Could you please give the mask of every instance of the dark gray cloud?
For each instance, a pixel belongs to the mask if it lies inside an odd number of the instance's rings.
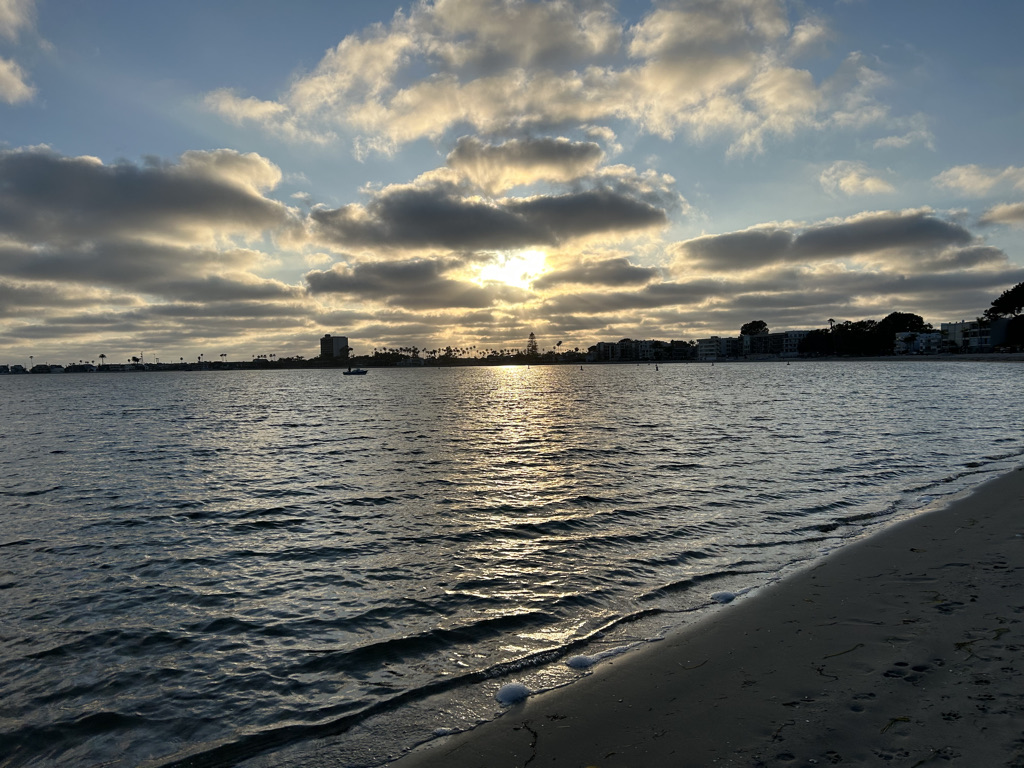
[[[867,253],[900,250],[912,252],[933,251],[952,246],[964,246],[974,241],[974,236],[962,226],[939,218],[929,212],[918,211],[910,213],[889,212],[877,214],[870,214],[837,224],[826,224],[808,229],[798,235],[794,247],[797,254],[812,258],[835,258]]]
[[[256,260],[252,252],[240,249],[218,251],[209,249],[154,245],[130,242],[106,242],[43,248],[12,247],[0,248],[0,275],[22,280],[58,280],[62,283],[79,283],[138,291],[170,299],[216,301],[235,299],[289,299],[301,295],[301,289],[277,281],[257,277],[244,271]],[[215,269],[223,270],[223,274],[208,274]]]
[[[301,287],[289,285],[276,280],[259,278],[223,275],[212,275],[193,279],[161,282],[158,288],[160,294],[172,300],[202,302],[211,302],[215,312],[227,309],[230,302],[275,302],[301,299],[304,293]]]
[[[188,153],[178,165],[150,161],[140,166],[125,162],[107,166],[92,158],[68,158],[44,148],[0,152],[0,229],[8,238],[25,243],[58,245],[85,240],[108,240],[146,235],[158,235],[190,239],[197,230],[214,228],[219,232],[244,231],[253,232],[285,225],[290,215],[286,207],[263,196],[258,190],[276,184],[276,167],[255,155],[248,156],[226,150],[210,153]]]
[[[837,223],[828,222],[805,228],[766,227],[714,236],[696,238],[678,245],[678,252],[683,258],[682,266],[689,262],[707,268],[746,269],[787,262],[806,263],[885,254],[888,259],[902,261],[912,269],[915,260],[922,262],[921,267],[935,268],[945,263],[951,270],[958,267],[957,261],[981,258],[991,261],[994,249],[989,249],[985,255],[964,249],[976,241],[975,236],[959,224],[942,219],[928,211],[869,213]],[[953,257],[941,256],[943,250],[958,249]]]
[[[414,309],[439,309],[451,307],[487,307],[498,301],[522,301],[530,295],[526,292],[506,285],[480,285],[447,277],[446,272],[462,264],[458,260],[447,260],[414,259],[394,262],[361,263],[350,267],[338,265],[327,271],[311,271],[304,276],[311,293],[336,293],[359,298],[391,303]]]
[[[198,302],[169,302],[141,306],[109,301],[90,305],[67,303],[44,315],[34,313],[24,316],[24,322],[10,324],[5,335],[17,342],[39,349],[40,344],[57,342],[64,349],[73,343],[75,357],[97,358],[100,353],[108,353],[111,362],[118,362],[121,349],[132,355],[145,350],[147,362],[159,357],[166,362],[182,356],[195,360],[188,348],[204,350],[208,359],[234,348],[233,360],[243,358],[252,353],[274,350],[279,338],[304,339],[313,356],[319,330],[307,316],[307,311],[298,303],[254,301]],[[246,350],[244,354],[238,349],[240,341],[253,335],[259,338],[258,344],[271,346]],[[52,362],[68,362],[50,357]]]
[[[667,215],[665,209],[644,200],[636,199],[622,192],[609,189],[597,189],[554,196],[542,196],[520,201],[514,201],[507,204],[510,210],[525,217],[529,221],[552,234],[555,243],[569,238],[602,233],[627,232],[667,225]]]
[[[0,317],[8,317],[15,318],[22,317],[26,310],[38,310],[44,308],[51,311],[72,307],[82,309],[106,303],[110,297],[94,291],[90,292],[77,289],[73,289],[50,282],[24,282],[8,280],[0,277]],[[0,264],[4,258],[3,250],[0,250]]]
[[[821,274],[784,269],[752,280],[706,278],[686,281],[653,283],[635,291],[591,291],[560,295],[546,299],[542,305],[543,316],[574,315],[621,316],[623,322],[634,313],[653,310],[678,308],[691,318],[699,316],[710,318],[716,313],[731,309],[756,313],[758,308],[785,317],[802,318],[807,327],[820,327],[831,313],[845,308],[854,319],[870,316],[871,303],[894,310],[919,312],[922,304],[958,313],[964,310],[963,296],[986,297],[973,311],[977,315],[1002,287],[1024,280],[1024,269],[980,270],[968,272],[923,273],[910,275],[882,272],[852,271]]]
[[[539,229],[524,218],[498,205],[464,199],[454,188],[435,187],[427,189],[405,187],[399,190],[382,193],[366,207],[355,204],[332,210],[318,209],[310,213],[317,235],[330,242],[348,247],[378,246],[414,249],[436,247],[452,249],[505,249],[553,242],[552,235]]]
[[[563,138],[514,139],[497,145],[486,143],[475,137],[467,136],[459,139],[447,159],[448,166],[468,178],[476,185],[492,194],[496,194],[516,186],[541,181],[567,182],[593,172],[604,158],[604,152],[598,144],[591,142],[576,142]]]
[[[725,269],[738,268],[742,269],[777,263],[789,259],[792,253],[794,234],[786,230],[765,228],[696,238],[678,245],[679,252],[685,256],[686,260],[702,266]]]
[[[366,206],[354,204],[331,210],[319,208],[311,214],[316,234],[327,241],[343,246],[393,247],[411,249],[437,247],[455,250],[470,249],[500,250],[557,244],[571,238],[594,234],[631,231],[666,225],[666,208],[647,199],[652,193],[637,183],[631,190],[627,181],[617,181],[615,187],[595,181],[595,188],[558,195],[500,199],[485,201],[468,196],[463,188],[450,182],[432,180],[421,184],[390,187],[376,194]]]
[[[631,264],[627,258],[613,258],[599,261],[586,262],[567,268],[548,272],[533,282],[534,289],[541,290],[566,284],[622,286],[627,285],[644,285],[658,278],[662,274],[660,269],[640,267]]]

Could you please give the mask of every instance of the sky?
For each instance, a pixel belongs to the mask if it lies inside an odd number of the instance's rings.
[[[0,0],[0,363],[50,362],[197,359],[316,356],[323,333],[348,336],[356,355],[384,347],[523,349],[531,331],[542,347],[580,348],[624,338],[672,340],[737,334],[742,323],[763,319],[772,331],[829,327],[829,321],[880,319],[892,311],[917,313],[933,324],[976,318],[1000,292],[1024,280],[1024,54],[1019,43],[1024,4],[1018,0],[664,0],[561,0],[277,1]]]

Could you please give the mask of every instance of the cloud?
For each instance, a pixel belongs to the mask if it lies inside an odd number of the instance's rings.
[[[660,338],[691,338],[721,333],[737,334],[741,324],[755,318],[766,320],[772,329],[820,328],[827,325],[827,318],[860,319],[873,316],[876,320],[894,310],[924,313],[934,322],[975,315],[1002,289],[1024,278],[1024,269],[1014,268],[961,272],[905,274],[897,270],[820,270],[782,266],[761,272],[755,279],[734,276],[688,279],[650,284],[639,290],[573,292],[550,297],[539,307],[539,316],[558,319],[613,336],[609,329],[619,329],[617,336],[648,323],[659,329],[651,335]]]
[[[957,250],[977,244],[974,236],[960,225],[940,218],[927,209],[898,212],[887,211],[865,213],[838,221],[830,221],[807,227],[764,226],[727,234],[699,237],[676,245],[675,269],[682,271],[695,267],[719,270],[752,269],[775,264],[810,264],[832,260],[855,259],[865,262],[880,260],[912,269],[915,264],[953,269],[957,261],[972,260],[978,257],[957,256]]]
[[[523,290],[504,285],[481,285],[448,277],[445,273],[463,266],[460,260],[413,259],[393,262],[359,263],[353,266],[335,265],[331,270],[308,272],[304,278],[311,293],[335,293],[366,300],[379,301],[419,310],[455,307],[485,308],[499,301],[513,302],[525,300],[529,294]]]
[[[868,57],[858,51],[848,55],[835,74],[824,83],[822,90],[829,102],[835,105],[825,127],[856,129],[887,122],[890,118],[889,109],[877,100],[875,93],[889,84],[889,80]]]
[[[259,328],[269,341],[283,328],[305,327],[304,289],[258,273],[272,269],[277,258],[248,244],[287,239],[302,229],[299,213],[266,196],[281,180],[279,168],[260,156],[226,150],[186,152],[173,163],[150,158],[139,164],[123,162],[107,165],[92,157],[65,157],[43,146],[0,153],[0,313],[13,319],[3,329],[9,344],[32,342],[35,349],[46,345],[99,347],[94,354],[116,346],[190,346],[208,338],[234,338],[236,346]]]
[[[23,29],[30,29],[34,27],[35,19],[35,0],[0,0],[0,36],[15,42]]]
[[[875,141],[874,146],[875,149],[889,148],[901,149],[918,143],[922,144],[929,149],[934,150],[934,135],[929,130],[913,130],[900,135],[896,135],[882,138]]]
[[[833,37],[832,33],[827,24],[820,18],[809,17],[795,24],[786,52],[787,59],[792,59],[823,48],[825,43]]]
[[[494,198],[485,198],[472,194],[449,169],[426,173],[410,184],[394,184],[372,193],[368,204],[351,204],[335,209],[318,208],[311,213],[313,235],[323,241],[346,247],[422,249],[439,247],[454,250],[501,250],[558,244],[574,238],[603,234],[622,235],[667,225],[667,209],[680,207],[684,202],[672,188],[672,178],[651,173],[640,174],[624,166],[614,166],[579,181],[579,188],[563,194]]]
[[[229,150],[187,152],[174,164],[151,160],[142,165],[123,163],[108,165],[89,157],[65,157],[43,147],[0,152],[0,230],[8,240],[53,248],[66,244],[129,238],[186,243],[206,242],[229,233],[255,235],[267,229],[283,227],[293,216],[286,207],[261,195],[276,185],[281,173],[274,164],[255,154],[245,155]]]
[[[327,243],[348,247],[446,248],[454,250],[491,248],[498,249],[512,248],[551,242],[551,235],[497,202],[466,197],[461,187],[453,183],[432,180],[427,183],[392,185],[374,194],[367,205],[350,204],[337,209],[315,208],[310,217],[314,225],[313,235]]]
[[[862,163],[847,161],[837,161],[821,173],[819,180],[824,190],[831,194],[843,193],[848,196],[871,194],[882,194],[894,192],[895,188],[884,179],[876,175]]]
[[[275,102],[240,96],[232,89],[219,89],[204,95],[203,100],[204,107],[239,126],[249,122],[261,125],[272,134],[289,141],[298,142],[307,142],[320,145],[328,143],[336,138],[335,132],[326,129],[314,130],[300,125],[300,121],[285,105]]]
[[[582,262],[572,266],[548,272],[533,282],[533,289],[543,290],[562,285],[598,285],[617,286],[644,285],[658,278],[662,272],[658,269],[634,266],[627,258],[620,257],[595,261]]]
[[[591,142],[574,142],[564,138],[546,138],[508,141],[497,145],[487,144],[475,137],[461,137],[447,159],[448,166],[466,178],[477,187],[492,195],[499,194],[517,186],[528,185],[540,181],[564,183],[594,172],[604,158],[604,153],[598,144]]]
[[[564,0],[542,3],[508,2],[504,0],[482,0],[470,3],[459,0],[440,0],[430,5],[421,4],[414,12],[409,22],[420,38],[432,44],[436,54],[448,67],[462,69],[470,68],[485,72],[512,67],[542,66],[549,67],[583,58],[599,57],[613,53],[621,45],[621,29],[615,20],[612,6],[604,2],[570,2]]]
[[[26,74],[16,62],[0,57],[0,100],[13,104],[29,101],[34,98],[36,91],[27,81]]]
[[[69,286],[54,280],[30,281],[13,280],[0,277],[0,317],[23,319],[26,313],[45,309],[49,311],[73,309],[80,311],[88,307],[97,307],[105,305],[111,300],[111,291],[91,286]],[[0,260],[6,255],[0,250]]]
[[[721,132],[730,137],[732,152],[760,152],[769,136],[791,136],[798,130],[875,121],[886,114],[870,95],[884,81],[861,56],[851,56],[836,76],[820,87],[810,71],[793,65],[797,57],[814,51],[830,32],[820,19],[808,16],[791,24],[782,0],[694,0],[658,6],[631,28],[624,25],[608,4],[595,0],[561,0],[539,3],[510,0],[439,0],[415,3],[408,13],[398,12],[388,24],[376,24],[347,37],[327,53],[312,72],[297,77],[287,91],[274,101],[243,96],[230,89],[216,90],[205,99],[208,108],[233,121],[252,121],[281,136],[320,136],[339,129],[355,134],[352,145],[360,156],[369,151],[393,152],[399,145],[468,126],[481,134],[514,135],[566,125],[595,128],[624,120],[645,132],[668,138],[685,129],[699,139]]]
[[[979,197],[989,194],[998,188],[1009,187],[1024,191],[1024,168],[1010,166],[1002,170],[985,168],[974,164],[953,167],[932,178],[933,183],[940,187]]]
[[[35,29],[35,0],[0,0],[0,38],[4,38],[12,42],[17,42],[23,31]],[[12,105],[31,101],[36,96],[36,90],[29,82],[28,75],[16,61],[0,56],[0,100]]]
[[[1019,227],[1024,227],[1024,203],[1013,203],[1011,204],[1002,204],[996,205],[987,210],[980,218],[980,223],[985,224],[1001,224]]]

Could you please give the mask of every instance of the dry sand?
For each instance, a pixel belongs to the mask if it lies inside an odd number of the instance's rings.
[[[999,477],[944,509],[925,513],[843,548],[812,567],[716,610],[711,616],[662,641],[599,666],[592,675],[572,685],[534,697],[472,731],[432,742],[392,764],[393,768],[543,768],[639,768],[729,766],[818,766],[822,765],[1024,767],[1024,468]]]

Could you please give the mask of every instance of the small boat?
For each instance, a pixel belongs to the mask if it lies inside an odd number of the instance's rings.
[[[368,373],[368,370],[358,368],[354,369],[350,368],[344,372],[343,370],[343,375],[364,375]]]

